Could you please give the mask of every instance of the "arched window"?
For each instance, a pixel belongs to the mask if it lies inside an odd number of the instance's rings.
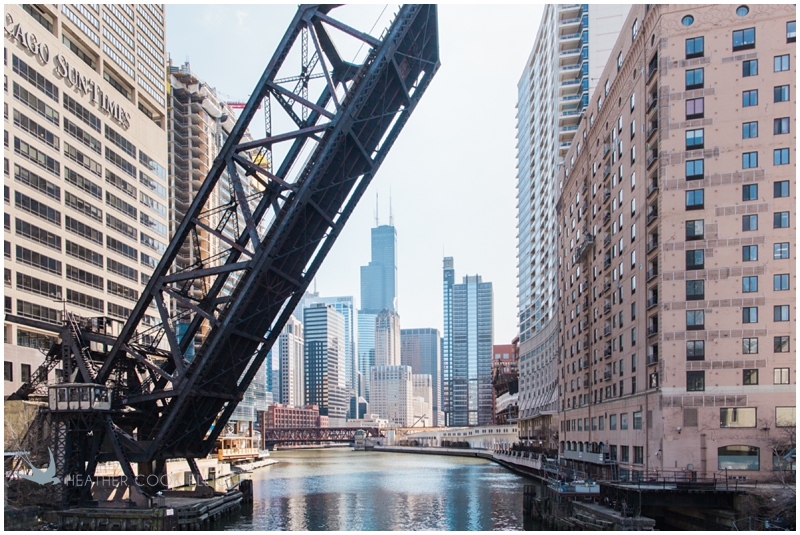
[[[756,471],[760,469],[759,456],[760,451],[758,447],[742,445],[735,445],[731,446],[726,446],[718,448],[718,470],[754,470]]]

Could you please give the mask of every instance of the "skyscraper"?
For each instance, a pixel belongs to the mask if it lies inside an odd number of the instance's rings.
[[[409,427],[413,422],[413,385],[411,368],[407,366],[392,365],[390,366],[372,366],[371,371],[372,399],[369,404],[370,412],[388,420],[392,426]]]
[[[344,371],[345,366],[344,333],[344,317],[333,306],[322,303],[316,303],[303,310],[304,315],[305,353],[304,365],[305,373],[305,403],[319,406],[321,415],[328,416],[330,427],[339,427],[344,425],[348,408],[348,401]]]
[[[279,402],[285,405],[298,407],[305,405],[304,370],[304,342],[303,325],[293,314],[287,322],[279,338],[278,343],[280,374],[280,382],[276,389],[280,393]]]
[[[391,225],[380,225],[371,229],[371,260],[368,265],[361,267],[361,309],[375,313],[385,309],[392,311],[397,311],[397,236],[395,227]]]
[[[442,410],[441,399],[442,395],[441,382],[442,377],[440,348],[441,344],[441,337],[438,329],[430,328],[420,328],[416,329],[401,329],[401,364],[411,367],[415,376],[419,374],[429,375],[431,379],[431,406],[432,426],[444,426],[444,416]]]
[[[398,313],[385,309],[377,315],[375,322],[375,366],[396,366],[401,364],[401,336],[400,321]]]
[[[492,393],[491,377],[492,369],[493,323],[493,292],[491,283],[482,281],[481,275],[465,276],[462,283],[451,285],[448,292],[448,275],[452,275],[452,258],[449,263],[445,262],[445,296],[450,292],[451,298],[444,303],[445,317],[450,315],[451,320],[445,323],[445,331],[452,333],[449,344],[452,352],[449,375],[444,378],[450,396],[449,403],[445,408],[447,425],[454,426],[479,425],[488,425],[493,422]]]
[[[452,295],[455,276],[453,257],[444,257],[443,262],[443,335],[441,343],[442,373],[441,379],[442,399],[441,410],[444,414],[444,421],[439,425],[452,425],[451,420],[453,407],[451,390],[452,382],[452,349],[453,345],[452,334]]]
[[[550,427],[549,419],[555,414],[557,402],[556,360],[559,347],[555,310],[557,287],[554,275],[557,268],[555,208],[559,192],[557,173],[571,144],[583,112],[589,103],[589,97],[598,81],[630,7],[626,5],[551,4],[546,6],[533,48],[518,84],[518,248],[520,367],[520,435],[522,439],[534,438],[534,428]]]
[[[121,323],[126,320],[169,241],[166,108],[164,4],[6,4],[5,8],[6,96],[4,263],[5,300],[4,345],[5,395],[9,395],[30,378],[44,358],[38,347],[49,348],[56,339],[55,333],[20,322],[24,318],[61,327],[63,309],[84,317],[107,316]],[[148,320],[158,324],[157,313],[148,313]]]
[[[361,373],[365,388],[366,400],[370,399],[370,368],[375,365],[375,328],[377,315],[384,310],[397,312],[397,234],[391,216],[389,225],[380,225],[376,214],[376,227],[371,229],[371,259],[368,265],[361,267],[361,307],[358,313],[358,368]]]

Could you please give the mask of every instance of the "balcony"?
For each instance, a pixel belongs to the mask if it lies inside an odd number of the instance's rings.
[[[604,179],[611,175],[611,168],[609,165],[605,165],[604,168],[604,176],[603,174]]]
[[[647,224],[648,226],[654,221],[658,218],[658,211],[656,210],[651,210],[647,217]]]
[[[607,346],[604,350],[604,358],[608,358],[612,356],[612,350],[610,346]]]
[[[648,98],[646,104],[646,113],[651,111],[651,109],[655,107],[657,103],[657,97],[651,94]]]
[[[610,152],[611,148],[610,144],[608,143],[604,143],[603,152],[603,157],[604,159],[609,152]]]
[[[580,85],[581,81],[580,79],[574,79],[572,80],[567,80],[563,81],[559,84],[561,88],[562,87],[568,87],[573,86]]]
[[[581,35],[581,33],[579,32],[577,33],[562,35],[559,37],[559,41],[562,42],[578,39],[580,39]]]
[[[560,112],[559,117],[562,118],[577,117],[579,116],[581,112],[576,110],[577,111],[564,111]]]
[[[608,188],[604,189],[602,200],[603,203],[607,202],[610,198],[611,196],[611,192]]]
[[[654,349],[655,350],[647,354],[647,364],[648,366],[657,364],[659,360],[657,346],[653,346]]]
[[[559,71],[562,72],[575,70],[580,69],[581,65],[566,65],[568,66],[564,66],[560,67]],[[578,19],[577,19],[575,20],[580,20]]]
[[[655,236],[650,240],[647,245],[646,252],[649,253],[656,249],[658,246],[658,241],[657,236]]]
[[[607,253],[605,256],[604,261],[604,268],[607,268],[611,266],[611,258],[610,254]]]
[[[602,224],[605,225],[609,223],[611,219],[611,213],[609,212],[605,212]]]
[[[566,126],[562,127],[559,129],[559,133],[563,134],[565,133],[569,133],[577,131],[578,127],[577,125],[572,125],[570,126]]]
[[[612,307],[611,303],[607,302],[604,305],[603,309],[603,313],[606,314],[610,312]]]
[[[652,166],[652,164],[656,162],[658,158],[658,152],[657,150],[653,150],[648,153],[646,166],[648,170],[651,166]]]
[[[658,125],[657,121],[655,122],[651,122],[649,127],[648,128],[646,138],[648,141],[652,136],[658,129]]]
[[[604,373],[604,380],[606,381],[610,381],[612,376],[611,371],[607,371],[605,372]]]
[[[648,282],[653,279],[658,275],[658,270],[657,266],[653,266],[652,268],[648,270],[646,274],[646,278],[647,282]]]
[[[608,336],[611,334],[612,330],[611,326],[610,325],[606,325],[604,328],[604,336]]]
[[[656,179],[652,179],[654,180],[651,180],[648,186],[647,195],[648,197],[657,190],[659,189],[658,186],[658,182]]]
[[[654,295],[647,299],[647,308],[648,310],[654,307],[658,304],[658,299],[657,295]]]
[[[649,325],[647,329],[647,337],[649,337],[654,336],[658,334],[658,326],[656,325]]]
[[[564,50],[559,52],[559,56],[562,57],[576,55],[580,54],[581,50],[580,48],[575,48],[577,49],[570,49]]]
[[[606,281],[603,286],[602,291],[603,292],[610,290],[611,286],[611,281]]]
[[[604,246],[609,246],[611,243],[611,236],[610,234],[606,234],[604,240]]]

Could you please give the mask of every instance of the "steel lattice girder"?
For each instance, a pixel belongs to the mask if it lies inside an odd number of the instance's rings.
[[[134,462],[207,455],[343,227],[439,67],[436,6],[403,5],[383,39],[377,39],[341,23],[328,14],[334,6],[301,6],[164,254],[125,326],[96,373],[95,381],[115,388],[113,425],[131,438],[120,441],[125,459]],[[270,131],[264,139],[249,141],[244,136],[260,104],[271,99],[278,103],[270,113],[286,112],[294,127],[284,132]],[[181,269],[175,261],[182,248],[197,244],[202,232],[228,247],[215,256]],[[301,77],[276,78],[299,37],[307,33],[315,52],[310,61],[304,52]],[[362,63],[352,64],[341,59],[331,36],[330,28],[364,42],[368,51]],[[213,206],[209,199],[227,181],[233,201],[226,206]],[[271,149],[282,143],[290,145],[277,168],[263,166],[261,162],[277,159]],[[323,88],[309,96],[309,80],[318,80]],[[161,325],[146,313],[155,305]],[[300,82],[291,90],[281,85],[281,80]],[[203,287],[201,295],[191,289]]]
[[[283,442],[326,442],[330,441],[339,442],[350,441],[354,439],[356,432],[360,430],[365,432],[365,436],[374,438],[383,436],[377,428],[367,427],[365,428],[270,428],[262,429],[262,440],[264,444],[271,444]]]

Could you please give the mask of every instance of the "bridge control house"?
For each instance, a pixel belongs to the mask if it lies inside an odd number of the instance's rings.
[[[84,317],[104,316],[124,323],[169,242],[167,155],[164,7],[160,4],[31,4],[21,5],[7,4],[5,8],[4,45],[4,392],[7,397],[31,376],[54,341],[65,311]]]

